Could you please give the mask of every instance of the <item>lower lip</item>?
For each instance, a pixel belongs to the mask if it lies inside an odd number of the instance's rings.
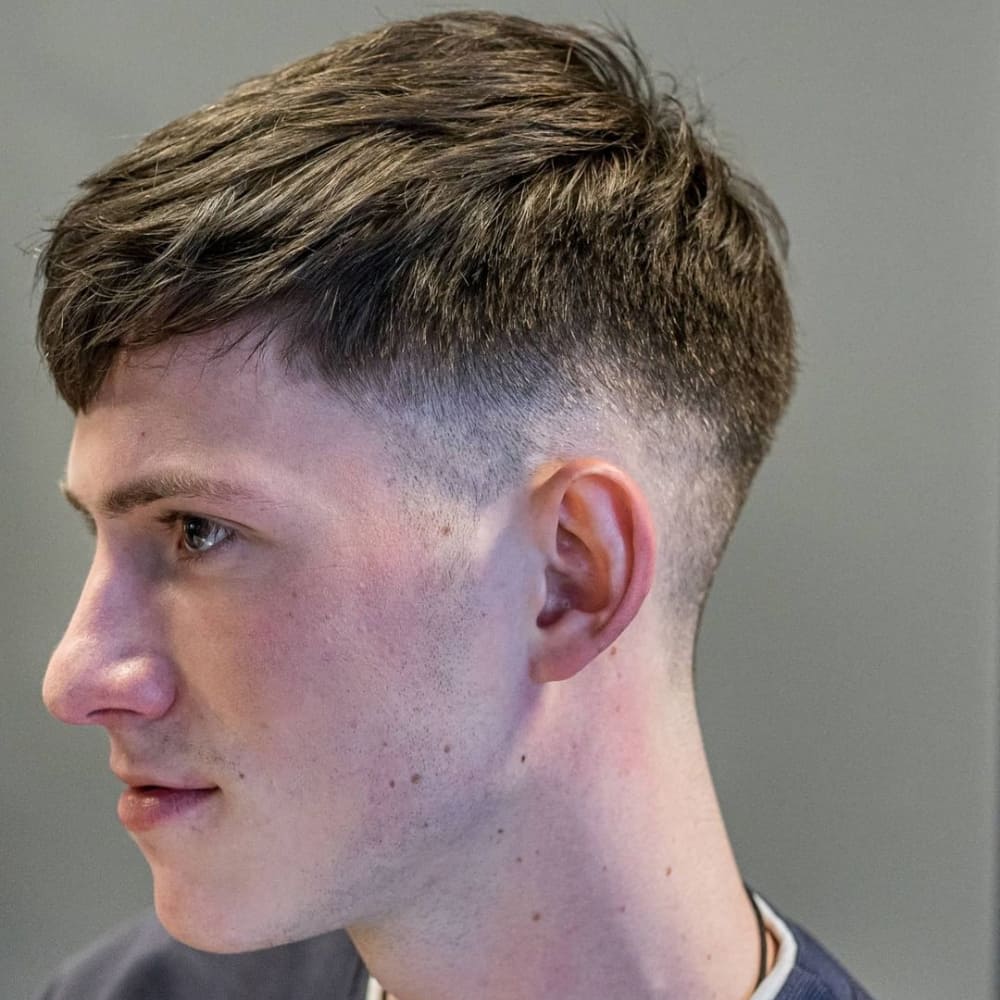
[[[138,788],[130,787],[123,791],[118,802],[118,817],[123,826],[131,832],[142,832],[167,823],[194,819],[206,810],[219,792],[219,788],[189,789],[174,789],[156,786]]]

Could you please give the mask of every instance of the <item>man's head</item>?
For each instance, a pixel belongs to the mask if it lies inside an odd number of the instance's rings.
[[[97,523],[98,551],[80,605],[46,678],[46,699],[57,716],[109,727],[113,765],[129,783],[216,787],[180,834],[151,829],[139,839],[157,875],[158,908],[181,937],[226,948],[263,944],[378,915],[401,885],[433,879],[443,845],[479,838],[517,794],[537,723],[537,682],[574,677],[634,620],[651,585],[656,599],[645,637],[671,647],[662,664],[685,686],[696,622],[722,548],[789,395],[793,374],[791,317],[767,229],[781,239],[778,217],[760,191],[736,179],[671,96],[659,96],[628,44],[492,14],[448,14],[390,26],[238,87],[221,102],[168,125],[93,177],[56,226],[44,256],[39,341],[60,391],[79,417],[67,473],[69,493]],[[183,482],[196,476],[237,483],[252,499]],[[213,836],[189,851],[200,822]],[[222,928],[219,907],[244,917]]]
[[[659,95],[632,50],[585,32],[494,15],[453,13],[386,27],[238,87],[222,101],[167,126],[84,183],[84,194],[59,220],[46,253],[39,340],[61,393],[75,410],[85,410],[118,352],[209,329],[254,310],[294,371],[316,374],[367,415],[402,428],[401,457],[411,456],[410,433],[419,426],[435,446],[415,464],[451,493],[481,503],[523,475],[529,455],[573,452],[581,445],[578,423],[617,440],[626,435],[656,471],[710,481],[713,499],[697,512],[703,538],[686,538],[686,564],[673,575],[678,590],[700,604],[725,537],[788,397],[793,373],[791,317],[765,226],[781,234],[777,215],[761,193],[736,179],[670,96]],[[457,469],[452,456],[469,448],[479,461]]]

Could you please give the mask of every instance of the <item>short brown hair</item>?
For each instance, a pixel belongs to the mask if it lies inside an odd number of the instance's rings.
[[[44,284],[37,339],[60,393],[75,411],[86,410],[119,352],[198,332],[252,312],[282,318],[283,358],[355,399],[373,395],[394,405],[457,397],[465,408],[529,415],[557,410],[559,401],[611,397],[639,429],[653,429],[683,411],[711,431],[713,462],[729,470],[735,514],[787,401],[793,381],[793,324],[777,258],[784,252],[784,228],[770,200],[756,186],[738,178],[671,92],[660,93],[629,36],[468,11],[393,23],[238,86],[221,101],[169,124],[91,177],[55,226],[39,265]]]

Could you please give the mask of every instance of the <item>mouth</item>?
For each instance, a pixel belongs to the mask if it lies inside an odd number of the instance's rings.
[[[211,790],[216,786],[188,786],[172,785],[153,783],[128,783],[130,790],[141,793],[150,792],[171,792],[202,791]]]
[[[221,789],[216,786],[208,787],[172,787],[154,784],[131,785],[122,792],[118,804],[118,817],[123,826],[133,833],[142,833],[159,827],[189,825],[196,821],[203,821],[221,796]]]

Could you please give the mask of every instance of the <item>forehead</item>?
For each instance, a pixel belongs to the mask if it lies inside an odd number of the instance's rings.
[[[269,345],[254,346],[249,337],[240,340],[241,328],[232,326],[193,335],[176,337],[151,347],[121,351],[86,413],[125,407],[169,410],[175,399],[197,400],[204,409],[230,407],[238,411],[256,412],[288,393],[306,399],[310,394],[319,395],[318,388],[293,378],[278,361]]]
[[[73,488],[96,475],[155,473],[162,465],[197,466],[197,471],[244,471],[273,477],[315,468],[320,455],[324,469],[335,465],[342,480],[364,475],[369,479],[386,453],[379,431],[357,417],[343,399],[320,381],[290,374],[268,346],[256,350],[251,338],[231,346],[235,330],[226,328],[120,354],[90,406],[76,420],[66,476]]]

